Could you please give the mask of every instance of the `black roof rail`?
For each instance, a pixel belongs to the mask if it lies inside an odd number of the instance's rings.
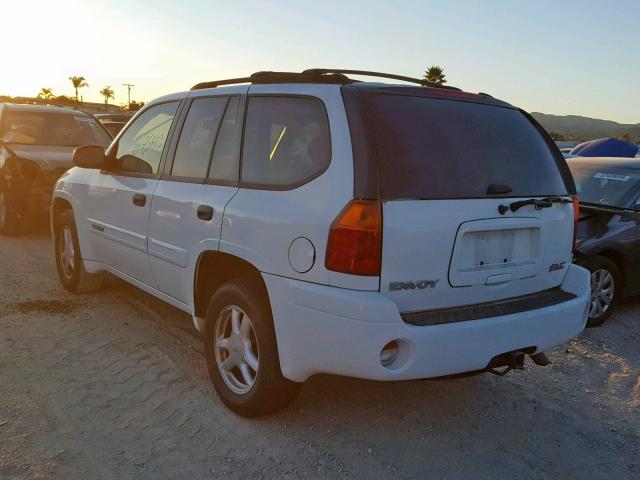
[[[244,77],[199,83],[192,87],[191,90],[196,90],[221,86],[245,83],[260,84],[289,83],[314,83],[337,84],[347,84],[355,82],[342,74],[321,74],[302,72],[294,72],[260,71],[252,74],[248,77]]]
[[[355,75],[359,75],[384,78],[399,80],[417,84],[427,87],[448,89],[451,90],[462,91],[459,88],[451,86],[439,85],[424,79],[419,79],[401,75],[379,72],[360,70],[336,69],[315,68],[313,69],[307,69],[301,73],[320,74],[332,74]]]
[[[328,69],[320,68],[314,68],[305,70],[301,72],[288,72],[262,71],[254,73],[248,77],[244,77],[199,83],[193,86],[190,90],[196,90],[221,86],[245,83],[260,84],[289,83],[313,83],[336,84],[347,84],[356,83],[359,81],[350,78],[346,75],[359,75],[393,79],[417,84],[422,86],[452,90],[461,91],[459,88],[450,86],[438,85],[423,79],[419,79],[400,75],[362,70]]]

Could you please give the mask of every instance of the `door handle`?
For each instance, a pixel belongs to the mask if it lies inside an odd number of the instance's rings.
[[[214,214],[214,210],[213,207],[206,205],[200,205],[197,209],[197,217],[202,220],[208,221],[212,219]]]
[[[146,202],[146,196],[142,194],[135,194],[133,197],[133,204],[141,207],[145,206]]]

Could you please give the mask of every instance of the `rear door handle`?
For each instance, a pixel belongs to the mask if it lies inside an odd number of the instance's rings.
[[[208,205],[200,205],[197,209],[197,217],[202,220],[208,221],[212,219],[214,214],[214,208]]]
[[[146,202],[146,196],[142,194],[135,194],[133,197],[133,204],[141,207],[145,206]]]

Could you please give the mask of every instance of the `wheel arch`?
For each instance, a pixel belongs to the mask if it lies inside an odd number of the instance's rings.
[[[53,224],[53,220],[59,216],[63,211],[68,210],[72,210],[73,212],[73,207],[70,200],[66,198],[58,196],[53,196],[51,203],[51,214],[52,226]]]
[[[246,260],[230,254],[217,251],[208,250],[201,253],[197,262],[194,274],[193,303],[193,310],[194,322],[199,331],[202,327],[194,319],[204,318],[211,297],[224,283],[237,278],[257,278],[267,293],[266,286],[259,270],[252,264]]]
[[[55,195],[52,198],[50,208],[50,228],[52,239],[56,238],[55,237],[56,229],[56,220],[59,215],[66,210],[70,210],[74,212],[72,203],[71,199],[65,196]]]
[[[623,254],[619,251],[611,248],[606,248],[595,253],[595,255],[600,256],[606,258],[614,263],[617,267],[619,271],[622,278],[622,287],[620,290],[620,292],[626,295],[625,290],[628,284],[627,277],[628,272],[625,266],[624,258]]]

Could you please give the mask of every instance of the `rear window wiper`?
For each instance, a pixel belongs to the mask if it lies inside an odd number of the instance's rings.
[[[499,205],[498,210],[501,215],[505,215],[508,211],[515,212],[524,206],[533,205],[537,211],[544,208],[550,208],[555,203],[572,203],[572,200],[568,198],[557,196],[550,196],[543,198],[534,198],[513,202],[507,205],[503,204]]]
[[[581,208],[586,211],[604,213],[608,213],[616,215],[627,216],[631,217],[636,218],[640,217],[640,212],[631,208],[620,207],[608,205],[596,204],[589,203],[585,202],[580,203]]]

